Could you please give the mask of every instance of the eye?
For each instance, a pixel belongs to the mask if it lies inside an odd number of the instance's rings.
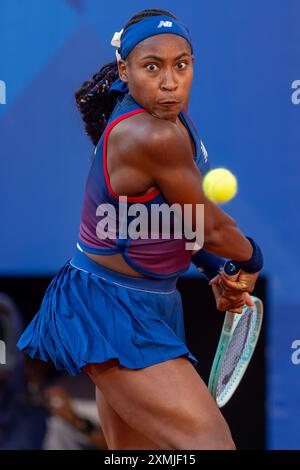
[[[145,67],[148,71],[153,72],[157,70],[158,69],[157,65],[156,65],[152,63],[153,64],[147,64]]]
[[[188,64],[185,62],[180,62],[176,64],[178,66],[179,70],[182,70],[186,68]]]

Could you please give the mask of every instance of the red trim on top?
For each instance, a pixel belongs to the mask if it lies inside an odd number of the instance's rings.
[[[107,157],[106,153],[107,147],[107,140],[110,132],[115,125],[124,119],[130,116],[141,113],[147,111],[144,109],[138,109],[133,111],[132,111],[120,116],[110,123],[110,124],[105,132],[104,138],[103,149],[103,163],[105,180],[109,191],[115,198],[119,199],[120,195],[114,192],[110,184],[108,172],[107,167]],[[127,202],[144,202],[148,201],[152,199],[161,192],[156,189],[145,195],[141,196],[127,196]]]

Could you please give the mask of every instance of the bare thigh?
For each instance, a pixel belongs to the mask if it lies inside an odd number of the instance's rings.
[[[90,364],[85,367],[85,371],[102,393],[109,404],[113,409],[128,426],[145,437],[156,445],[163,449],[233,449],[234,447],[228,427],[224,419],[208,391],[206,386],[188,359],[184,357],[178,357],[173,359],[141,369],[135,370],[120,366],[117,360],[112,360],[99,364]]]
[[[108,448],[112,450],[120,450],[129,449],[131,450],[142,449],[146,450],[161,449],[159,446],[142,434],[132,428],[121,418],[106,400],[102,392],[96,387],[96,400],[101,423],[101,426]]]

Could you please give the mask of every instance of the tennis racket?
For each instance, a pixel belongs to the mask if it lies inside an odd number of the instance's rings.
[[[236,390],[246,371],[256,346],[262,325],[263,317],[263,304],[261,300],[251,295],[255,307],[245,306],[241,314],[226,312],[222,330],[220,338],[210,374],[208,388],[213,397],[214,397],[219,408],[223,407],[230,399]]]

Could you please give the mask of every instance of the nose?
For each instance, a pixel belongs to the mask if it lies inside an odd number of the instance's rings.
[[[163,74],[161,85],[161,87],[163,90],[172,91],[176,90],[178,85],[176,80],[172,69],[166,69]]]

